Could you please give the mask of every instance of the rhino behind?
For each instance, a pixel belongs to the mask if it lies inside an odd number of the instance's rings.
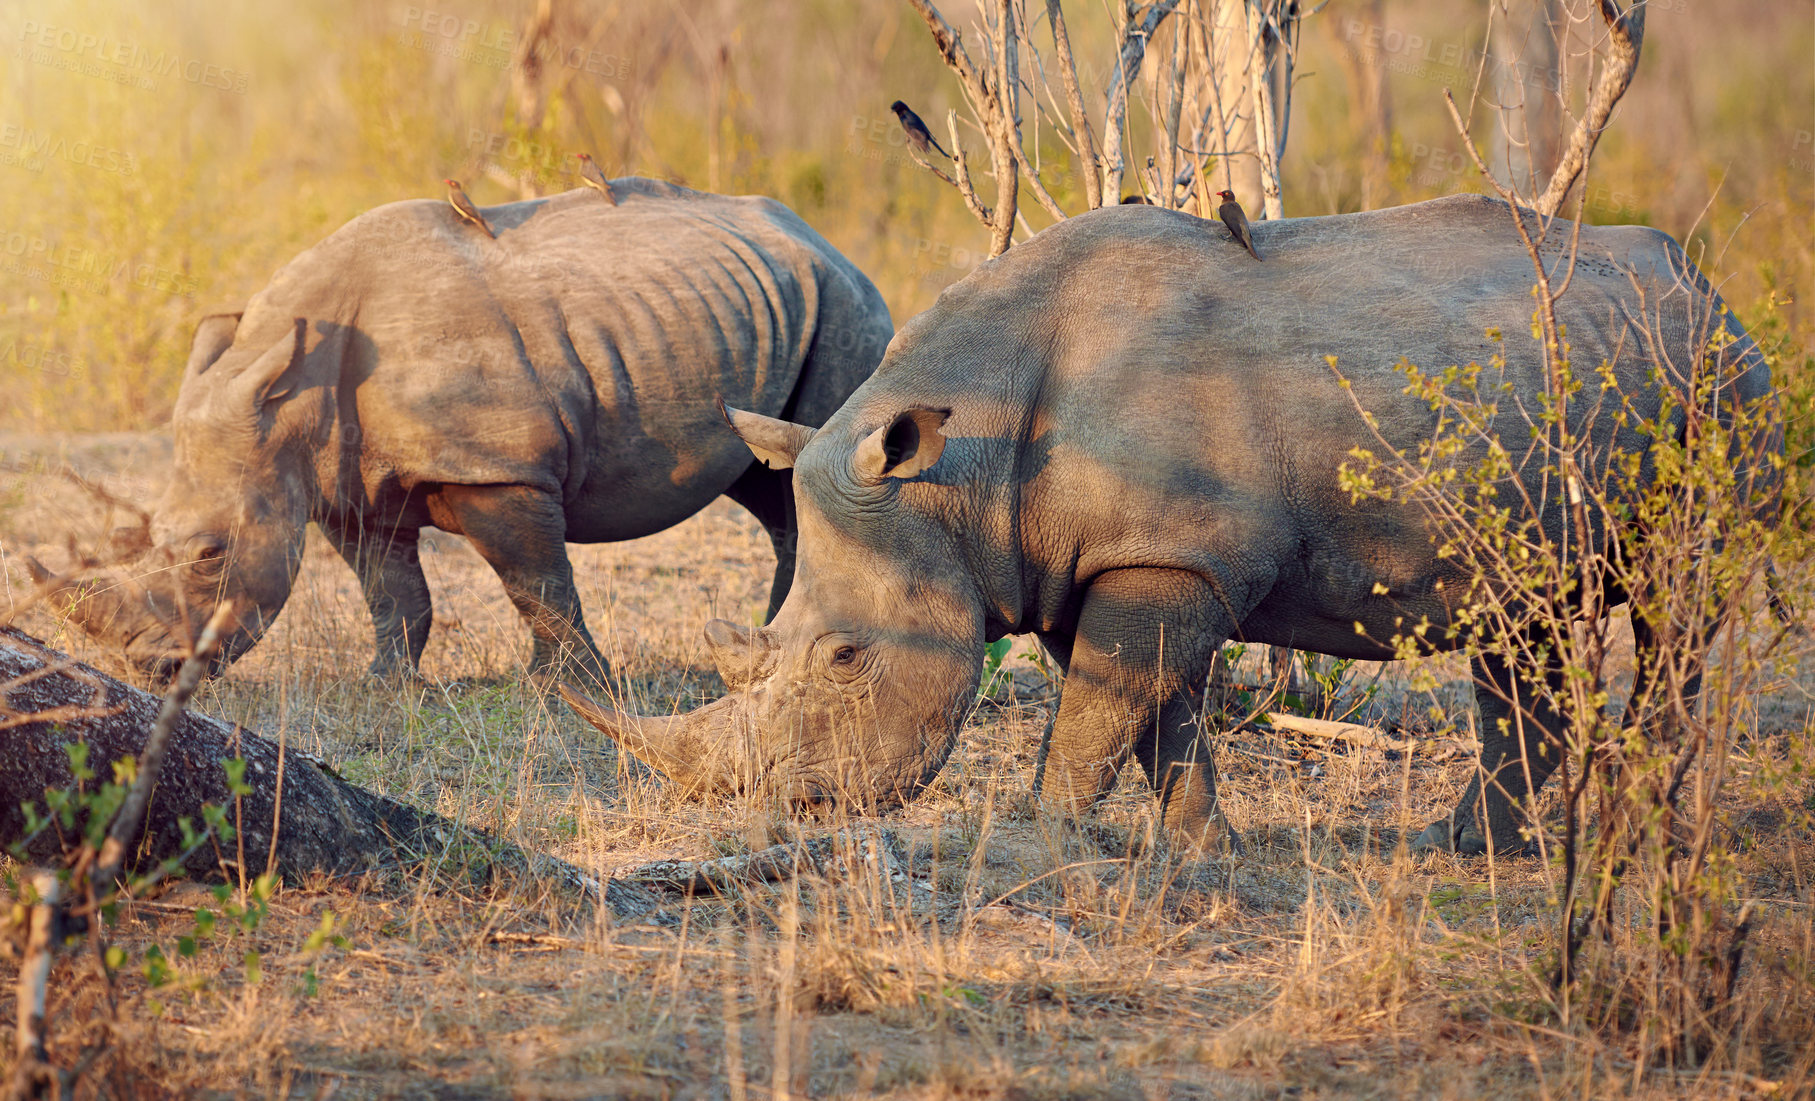
[[[281,269],[240,315],[215,315],[199,324],[173,418],[176,472],[152,520],[152,550],[125,576],[58,580],[52,585],[80,623],[145,667],[165,666],[218,599],[234,598],[244,627],[224,648],[229,660],[253,644],[284,605],[299,569],[306,524],[314,520],[358,574],[376,628],[375,672],[414,669],[427,638],[432,610],[416,547],[423,526],[465,534],[498,573],[533,632],[535,668],[571,655],[600,680],[605,666],[585,626],[563,543],[630,539],[666,529],[726,493],[753,512],[770,533],[778,556],[770,613],[782,604],[793,570],[794,515],[787,477],[757,465],[717,413],[718,398],[819,424],[872,372],[893,332],[886,305],[864,275],[785,207],[768,199],[719,197],[642,179],[615,180],[616,206],[587,189],[485,209],[497,239],[478,234],[441,201],[400,202],[365,213]]]

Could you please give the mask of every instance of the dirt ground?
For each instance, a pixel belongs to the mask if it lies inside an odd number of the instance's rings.
[[[796,821],[758,804],[686,801],[520,677],[528,636],[489,570],[460,538],[431,533],[422,547],[437,614],[419,685],[385,686],[366,677],[372,630],[351,572],[313,533],[298,589],[267,638],[196,699],[197,708],[321,755],[345,777],[607,875],[661,858],[701,859],[837,830],[851,852],[820,873],[711,898],[672,896],[654,916],[626,922],[531,888],[478,892],[422,881],[285,884],[244,920],[198,931],[197,908],[228,916],[251,896],[184,883],[122,908],[118,1041],[89,1077],[108,1096],[417,1098],[764,1097],[1160,1097],[1807,1096],[1815,1079],[1815,841],[1788,823],[1815,795],[1807,774],[1785,786],[1779,773],[1807,758],[1811,678],[1792,670],[1758,706],[1757,730],[1730,758],[1730,850],[1755,922],[1737,995],[1748,1006],[1717,1057],[1638,1069],[1621,1034],[1560,1023],[1546,980],[1556,954],[1558,870],[1542,861],[1406,857],[1396,843],[1452,805],[1469,778],[1472,710],[1458,664],[1430,662],[1432,687],[1415,688],[1413,666],[1351,669],[1345,697],[1379,686],[1359,717],[1426,740],[1409,755],[1240,731],[1218,744],[1221,792],[1246,854],[1196,860],[1156,843],[1150,797],[1137,767],[1098,811],[1070,824],[1043,817],[1030,797],[1034,751],[1056,696],[1027,640],[1016,640],[1004,684],[973,713],[954,758],[920,799],[878,817]],[[767,539],[749,516],[724,499],[675,529],[634,543],[570,548],[590,626],[636,708],[656,713],[692,706],[723,691],[702,640],[709,617],[760,618],[772,563]],[[125,499],[154,502],[171,457],[166,438],[122,436],[0,438],[0,605],[12,610],[30,597],[24,554],[58,569],[125,520],[55,473],[66,462]],[[52,978],[53,1051],[67,1066],[106,1009],[90,960],[68,952]],[[119,664],[37,606],[18,625],[106,669]],[[1237,681],[1265,675],[1260,654],[1238,663]]]

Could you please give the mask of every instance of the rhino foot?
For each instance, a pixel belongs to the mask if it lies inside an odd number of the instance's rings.
[[[1487,837],[1476,822],[1470,820],[1457,829],[1451,817],[1445,817],[1430,824],[1409,844],[1410,851],[1415,854],[1442,852],[1465,856],[1482,856],[1488,853]],[[1504,843],[1496,841],[1494,851],[1496,856],[1507,857],[1536,855],[1539,850],[1534,842],[1520,838]]]
[[[420,672],[413,664],[393,658],[380,657],[374,659],[368,667],[368,674],[375,679],[396,686],[415,685],[424,682]]]

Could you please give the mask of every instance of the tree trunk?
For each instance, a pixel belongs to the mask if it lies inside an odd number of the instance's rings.
[[[293,882],[318,873],[347,878],[414,867],[432,861],[478,882],[502,876],[526,876],[607,901],[618,916],[639,916],[652,908],[654,897],[623,884],[599,881],[570,864],[514,845],[344,781],[318,758],[279,745],[240,727],[188,711],[178,721],[128,869],[151,870],[163,861],[181,858],[180,869],[197,879],[250,878],[270,870]],[[88,745],[87,767],[100,779],[112,779],[114,761],[137,761],[160,706],[159,699],[74,660],[11,627],[0,627],[0,811],[0,843],[28,862],[52,867],[63,863],[80,842],[84,826],[79,809],[72,829],[55,823],[28,838],[23,803],[47,817],[46,790],[69,791],[77,786],[66,747],[80,741]],[[226,808],[238,835],[185,854],[180,818],[200,827],[205,803]],[[237,756],[246,760],[244,782],[252,791],[235,799],[222,762]]]

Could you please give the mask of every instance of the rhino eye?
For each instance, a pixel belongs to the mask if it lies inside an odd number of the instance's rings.
[[[848,665],[854,662],[856,658],[856,651],[854,647],[846,645],[838,647],[832,655],[832,665]]]
[[[226,550],[224,544],[216,540],[206,539],[193,542],[190,547],[193,568],[199,572],[210,573],[219,572],[224,563]]]

